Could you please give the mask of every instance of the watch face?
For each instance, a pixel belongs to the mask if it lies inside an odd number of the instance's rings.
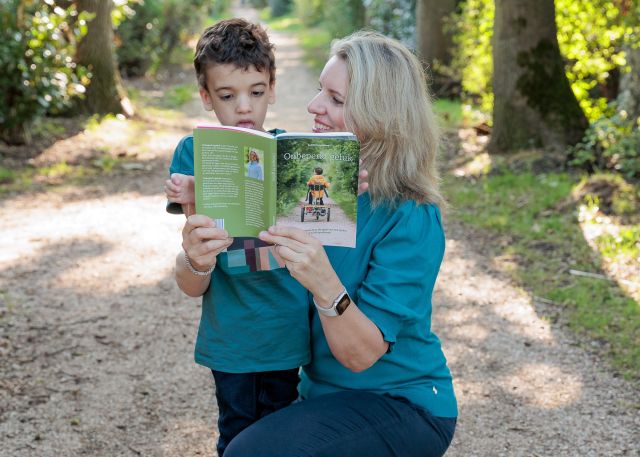
[[[346,292],[337,304],[336,306],[336,310],[339,315],[342,315],[349,305],[350,305],[351,301],[349,296]]]

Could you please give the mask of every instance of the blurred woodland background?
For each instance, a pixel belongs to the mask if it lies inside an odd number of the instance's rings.
[[[442,148],[444,185],[451,206],[450,217],[462,222],[487,258],[531,294],[550,320],[562,321],[627,379],[640,380],[640,5],[636,0],[248,0],[244,3],[256,8],[269,29],[294,34],[304,50],[306,63],[318,74],[326,60],[331,40],[361,28],[376,29],[409,45],[424,62],[446,140]],[[230,0],[0,0],[0,200],[17,194],[51,192],[61,185],[111,177],[113,173],[141,172],[134,156],[105,142],[80,158],[68,155],[45,163],[38,158],[59,140],[115,122],[120,126],[169,117],[196,97],[195,79],[176,81],[176,73],[192,75],[191,60],[196,37],[205,26],[230,15]],[[161,95],[151,99],[141,86],[163,82]]]

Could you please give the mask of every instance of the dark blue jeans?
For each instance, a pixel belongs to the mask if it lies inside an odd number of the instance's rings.
[[[219,457],[223,455],[227,446],[236,435],[252,424],[265,416],[289,405],[297,398],[297,386],[299,381],[298,368],[289,370],[234,374],[212,370],[216,388],[216,397],[219,411],[218,422],[219,436],[217,447]]]
[[[454,435],[456,419],[436,417],[406,401],[372,393],[355,391],[344,391],[297,402],[260,420],[240,433],[230,444],[226,451],[225,457],[403,457],[441,457],[446,451]]]

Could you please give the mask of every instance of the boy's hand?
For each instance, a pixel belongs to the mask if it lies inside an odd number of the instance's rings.
[[[195,200],[194,177],[192,176],[176,173],[172,174],[170,179],[166,180],[164,188],[168,201],[179,203],[185,205],[191,205],[195,204]]]
[[[222,229],[218,229],[214,221],[208,217],[203,215],[193,215],[188,218],[182,231],[182,247],[189,257],[194,267],[200,270],[205,271],[216,264],[216,256],[231,245],[233,238],[229,237],[227,232]]]

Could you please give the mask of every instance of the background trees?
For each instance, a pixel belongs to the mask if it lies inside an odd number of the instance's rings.
[[[633,178],[640,177],[639,145],[640,53],[639,3],[632,0],[556,0],[509,2],[498,0],[429,0],[250,0],[250,4],[268,9],[276,16],[290,14],[288,21],[301,20],[301,43],[314,51],[317,62],[323,62],[331,40],[365,26],[397,38],[416,50],[431,70],[431,87],[438,98],[451,97],[461,102],[465,112],[481,113],[492,132],[491,152],[503,152],[538,146],[565,149],[561,155],[567,164],[588,169],[609,169]],[[82,111],[90,113],[122,112],[125,96],[119,77],[153,76],[162,67],[169,68],[177,48],[187,49],[191,34],[230,6],[231,0],[105,0],[0,0],[0,63],[5,71],[0,78],[0,138],[7,143],[28,142],[39,119]],[[587,117],[589,127],[583,136]]]
[[[114,52],[113,37],[112,11],[114,6],[112,0],[77,0],[78,11],[88,13],[87,16],[91,16],[87,24],[87,31],[77,46],[76,61],[90,70],[91,78],[82,105],[83,109],[92,114],[123,113],[131,116],[133,112],[121,83]]]
[[[489,150],[495,152],[503,152],[541,146],[564,151],[568,145],[576,144],[582,137],[587,126],[587,121],[573,93],[565,74],[564,63],[558,46],[554,4],[553,0],[524,0],[517,2],[496,0],[493,40],[493,91],[494,95],[493,128]]]

